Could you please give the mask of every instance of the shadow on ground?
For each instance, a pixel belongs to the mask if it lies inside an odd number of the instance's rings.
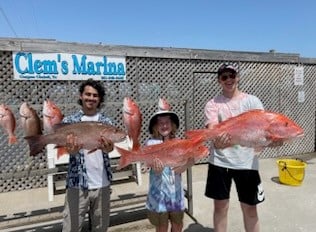
[[[204,227],[204,226],[198,223],[192,223],[194,224],[190,224],[187,228],[182,231],[185,232],[214,232],[214,229],[208,227]]]
[[[110,223],[110,227],[138,221],[147,218],[147,210],[143,207],[145,206],[140,206],[138,207],[130,208],[127,210],[112,210],[111,213]],[[60,232],[62,229],[62,224],[61,222],[51,221],[47,221],[45,222],[32,225],[25,225],[24,229],[22,225],[19,225],[21,229],[17,228],[8,228],[7,231],[24,232]],[[82,231],[89,231],[89,223],[88,216],[87,214],[85,221],[84,226]],[[131,228],[134,230],[132,231],[137,231],[136,228]],[[24,215],[18,215],[21,217]],[[60,218],[59,221],[61,220]]]

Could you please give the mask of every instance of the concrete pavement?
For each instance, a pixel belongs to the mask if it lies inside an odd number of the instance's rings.
[[[260,171],[265,192],[266,200],[258,206],[260,221],[261,231],[266,232],[308,232],[315,231],[316,225],[315,217],[316,215],[316,154],[312,153],[289,158],[299,158],[307,162],[307,166],[305,170],[305,177],[301,186],[292,186],[280,184],[279,180],[278,167],[276,163],[277,158],[260,159]],[[48,202],[47,188],[28,190],[0,194],[0,231],[61,231],[61,215],[64,198],[64,194],[55,195],[54,201]],[[140,187],[134,182],[129,182],[113,185],[111,216],[111,226],[108,232],[131,231],[155,231],[146,218],[144,203],[148,186],[148,181],[147,174],[143,174],[143,183]],[[207,170],[207,164],[196,165],[192,168],[193,198],[193,219],[186,214],[184,220],[184,232],[213,232],[212,213],[213,204],[212,200],[205,197],[204,192]],[[240,232],[244,231],[243,226],[242,215],[234,187],[231,196],[231,200],[229,212],[229,232]],[[186,175],[183,175],[185,184]]]

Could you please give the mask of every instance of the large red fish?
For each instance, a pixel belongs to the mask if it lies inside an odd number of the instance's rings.
[[[216,125],[211,129],[199,129],[186,131],[185,133],[188,138],[199,138],[204,141],[213,139],[217,136],[223,133],[228,133],[231,137],[231,145],[239,144],[240,146],[252,147],[259,151],[268,146],[273,142],[286,142],[290,140],[304,135],[303,129],[290,119],[283,114],[262,110],[252,110],[233,117],[232,117]]]
[[[124,124],[127,129],[127,132],[129,137],[133,142],[133,150],[135,150],[139,149],[140,145],[139,138],[141,131],[142,119],[142,115],[138,106],[130,97],[125,97],[123,101],[123,120]]]
[[[35,135],[42,134],[41,121],[35,109],[30,106],[27,102],[23,102],[20,107],[19,111],[20,117],[20,123],[24,131],[24,136],[31,136]]]
[[[62,112],[58,106],[52,101],[48,99],[44,101],[43,108],[43,128],[45,132],[45,133],[49,133],[53,132],[53,127],[61,122],[64,116],[62,113]]]
[[[121,155],[119,163],[118,169],[121,169],[130,164],[134,162],[144,162],[148,166],[152,166],[155,159],[159,159],[164,166],[177,167],[181,166],[185,164],[189,158],[193,158],[197,160],[201,159],[207,156],[209,152],[208,148],[198,139],[171,139],[159,144],[142,147],[136,151],[129,151],[119,147],[115,147]]]
[[[58,150],[57,158],[64,154],[66,144],[67,140],[67,136],[72,134],[73,136],[77,137],[77,143],[81,145],[85,149],[89,150],[89,153],[99,149],[100,145],[100,141],[102,137],[112,141],[114,143],[123,141],[126,137],[126,133],[116,127],[98,122],[77,122],[79,123],[67,124],[59,124],[54,126],[54,132],[49,134],[33,136],[25,137],[29,145],[30,151],[30,155],[33,156],[41,152],[47,144],[56,144],[56,148],[64,148]]]
[[[8,135],[8,142],[10,145],[16,143],[17,141],[16,134],[15,136],[16,121],[13,113],[11,109],[7,106],[3,104],[1,104],[0,107],[0,124],[4,129]]]

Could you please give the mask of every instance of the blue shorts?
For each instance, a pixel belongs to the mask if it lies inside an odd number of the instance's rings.
[[[218,200],[224,200],[230,198],[230,193],[232,181],[233,179],[235,183],[239,201],[251,205],[255,205],[264,201],[265,197],[259,173],[257,170],[249,170],[245,169],[239,170],[225,168],[209,164],[208,174],[205,193],[205,196]]]

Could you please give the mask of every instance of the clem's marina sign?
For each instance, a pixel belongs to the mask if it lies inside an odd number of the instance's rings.
[[[13,57],[14,79],[17,80],[85,80],[91,78],[97,80],[126,80],[126,61],[125,57],[96,56],[80,54],[54,53],[44,53],[22,52],[14,52]]]

